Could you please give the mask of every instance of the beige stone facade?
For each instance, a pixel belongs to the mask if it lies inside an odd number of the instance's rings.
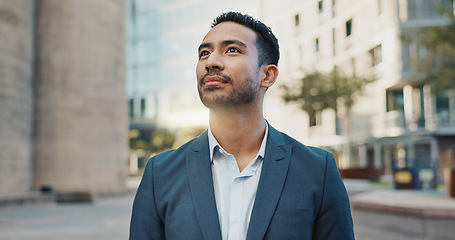
[[[30,190],[32,174],[32,128],[33,103],[32,74],[33,64],[32,66],[33,53],[32,49],[33,43],[33,1],[0,1],[0,120],[0,196],[7,193],[23,193]]]
[[[124,84],[125,72],[125,0],[104,0],[90,1],[68,0],[14,1],[0,0],[0,32],[7,30],[6,35],[0,34],[1,42],[0,48],[7,48],[10,52],[7,57],[0,57],[0,96],[1,102],[0,127],[1,131],[0,140],[0,197],[37,190],[44,186],[49,187],[58,192],[87,192],[97,194],[113,193],[125,190],[126,166],[128,150],[127,136],[128,122]],[[18,16],[19,25],[11,27],[3,19],[5,15]],[[3,45],[3,39],[7,39],[9,45]]]

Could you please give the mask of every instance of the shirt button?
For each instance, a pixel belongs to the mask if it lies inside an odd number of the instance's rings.
[[[237,177],[234,181],[237,183],[240,183],[242,181],[238,178]]]
[[[237,217],[235,217],[231,220],[235,223],[239,221],[239,218]]]

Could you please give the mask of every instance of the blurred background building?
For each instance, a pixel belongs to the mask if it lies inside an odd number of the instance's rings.
[[[122,0],[90,1],[68,0],[63,1],[41,0],[1,0],[0,5],[0,193],[0,198],[5,198],[28,194],[37,190],[54,191],[60,193],[83,193],[87,195],[119,193],[125,191],[126,169],[128,156],[127,133],[128,118],[125,91],[125,10],[126,2]]]
[[[418,28],[448,24],[450,18],[444,15],[443,8],[453,14],[453,1],[385,0],[368,0],[364,1],[344,0],[318,1],[284,1],[280,2],[268,1],[264,13],[265,19],[277,33],[282,51],[280,82],[291,85],[305,74],[315,70],[328,72],[337,67],[347,75],[370,76],[376,80],[367,86],[351,108],[349,122],[346,118],[346,112],[329,109],[318,111],[305,122],[301,122],[300,125],[310,126],[301,138],[305,143],[330,149],[337,157],[339,168],[351,170],[341,172],[346,177],[376,178],[380,176],[391,178],[398,170],[410,170],[401,177],[418,179],[414,187],[429,187],[445,181],[444,172],[453,168],[455,145],[455,89],[437,92],[427,83],[418,68],[419,59],[425,57],[425,49],[420,45]],[[300,126],[295,122],[294,127]]]
[[[248,13],[269,24],[279,39],[282,55],[279,65],[280,73],[277,85],[270,89],[265,100],[265,116],[271,124],[306,144],[327,148],[333,152],[343,176],[390,181],[400,179],[416,188],[434,187],[438,184],[447,183],[450,170],[455,168],[455,92],[453,88],[438,90],[426,80],[420,60],[429,55],[429,51],[421,44],[422,28],[430,26],[446,26],[454,23],[441,9],[449,10],[453,17],[453,0],[428,1],[418,0],[283,0],[225,1],[191,0],[108,0],[86,1],[19,0],[15,1],[0,0],[0,154],[0,197],[23,194],[42,189],[51,189],[60,192],[112,193],[124,191],[128,165],[130,173],[138,173],[150,155],[177,146],[204,130],[208,122],[208,112],[199,101],[196,84],[197,47],[210,28],[211,21],[222,12],[234,10]],[[332,72],[335,68],[348,77],[362,76],[375,80],[353,94],[354,104],[348,109],[337,99],[338,108],[317,106],[310,112],[302,110],[302,101],[286,102],[286,88],[299,89],[303,79],[315,72]],[[310,90],[304,94],[318,96],[318,89]],[[128,154],[128,137],[131,149]]]
[[[130,129],[134,130],[130,133],[130,142],[133,149],[131,153],[131,165],[132,173],[136,172],[136,166],[143,167],[151,152],[159,152],[169,148],[176,147],[205,130],[208,123],[208,111],[200,102],[197,90],[195,70],[197,62],[197,49],[203,37],[210,29],[211,21],[222,12],[229,11],[243,11],[254,15],[261,16],[261,0],[246,1],[236,0],[231,1],[209,0],[188,1],[178,0],[158,0],[154,1],[144,0],[128,0],[128,43],[126,89],[129,106]]]
[[[175,129],[193,127],[204,128],[207,123],[207,112],[199,101],[196,88],[195,67],[197,60],[196,49],[206,32],[212,19],[222,12],[232,10],[248,13],[267,23],[278,37],[282,54],[279,66],[280,72],[278,85],[296,87],[304,76],[315,71],[329,72],[336,68],[348,76],[364,76],[376,80],[364,88],[363,92],[355,93],[355,104],[348,110],[341,107],[336,111],[327,107],[310,115],[301,110],[298,104],[286,104],[283,98],[283,88],[279,86],[270,89],[265,100],[265,116],[271,124],[306,144],[327,148],[334,153],[343,176],[391,181],[398,170],[408,170],[400,176],[405,183],[411,177],[415,187],[433,187],[448,180],[444,172],[454,167],[455,145],[455,97],[454,90],[436,92],[423,78],[418,68],[418,60],[424,55],[425,49],[419,44],[418,28],[444,25],[450,22],[440,9],[453,10],[453,0],[432,1],[412,0],[308,0],[302,1],[290,0],[282,1],[262,0],[246,2],[234,1],[227,4],[220,1],[152,1],[130,0],[128,4],[129,12],[127,90],[130,113],[130,129],[151,128],[162,128]]]

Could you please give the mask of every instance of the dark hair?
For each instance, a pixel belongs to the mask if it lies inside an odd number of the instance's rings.
[[[223,22],[234,22],[242,25],[251,29],[257,33],[257,37],[256,42],[258,53],[258,61],[260,67],[264,64],[271,64],[278,65],[279,55],[279,47],[277,39],[270,28],[263,23],[256,19],[251,16],[238,12],[227,12],[223,13],[214,19],[211,26],[212,28]]]

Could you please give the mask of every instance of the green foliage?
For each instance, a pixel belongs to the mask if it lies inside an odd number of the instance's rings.
[[[153,153],[158,153],[172,148],[175,140],[175,136],[174,133],[170,132],[169,130],[163,129],[155,129],[152,133],[150,143],[150,151]]]
[[[197,126],[193,127],[182,128],[181,133],[185,138],[189,139],[188,140],[196,137],[203,133],[207,128],[204,126]]]
[[[306,75],[300,79],[299,86],[283,86],[284,91],[284,95],[282,96],[286,103],[295,102],[299,104],[302,110],[306,112],[310,115],[313,115],[317,112],[326,109],[331,109],[338,110],[338,103],[342,102],[347,109],[351,108],[355,101],[356,96],[363,92],[365,86],[375,80],[356,76],[355,75],[349,76],[344,75],[336,66],[330,73],[323,73],[316,71]]]
[[[166,129],[153,128],[153,129],[142,130],[134,129],[130,130],[129,136],[130,148],[135,150],[140,149],[146,152],[151,153],[158,153],[172,148],[174,144],[175,140],[175,134],[172,132]]]
[[[448,24],[444,25],[432,26],[420,28],[418,31],[419,39],[421,46],[425,48],[426,52],[425,56],[419,59],[419,72],[424,74],[424,79],[426,83],[430,84],[436,93],[449,89],[455,89],[455,20],[453,11],[444,11],[443,15],[447,17]]]
[[[176,148],[180,146],[186,142],[198,136],[202,133],[208,128],[204,126],[194,126],[192,127],[188,127],[182,128],[177,131],[177,138],[175,142],[173,147]]]

